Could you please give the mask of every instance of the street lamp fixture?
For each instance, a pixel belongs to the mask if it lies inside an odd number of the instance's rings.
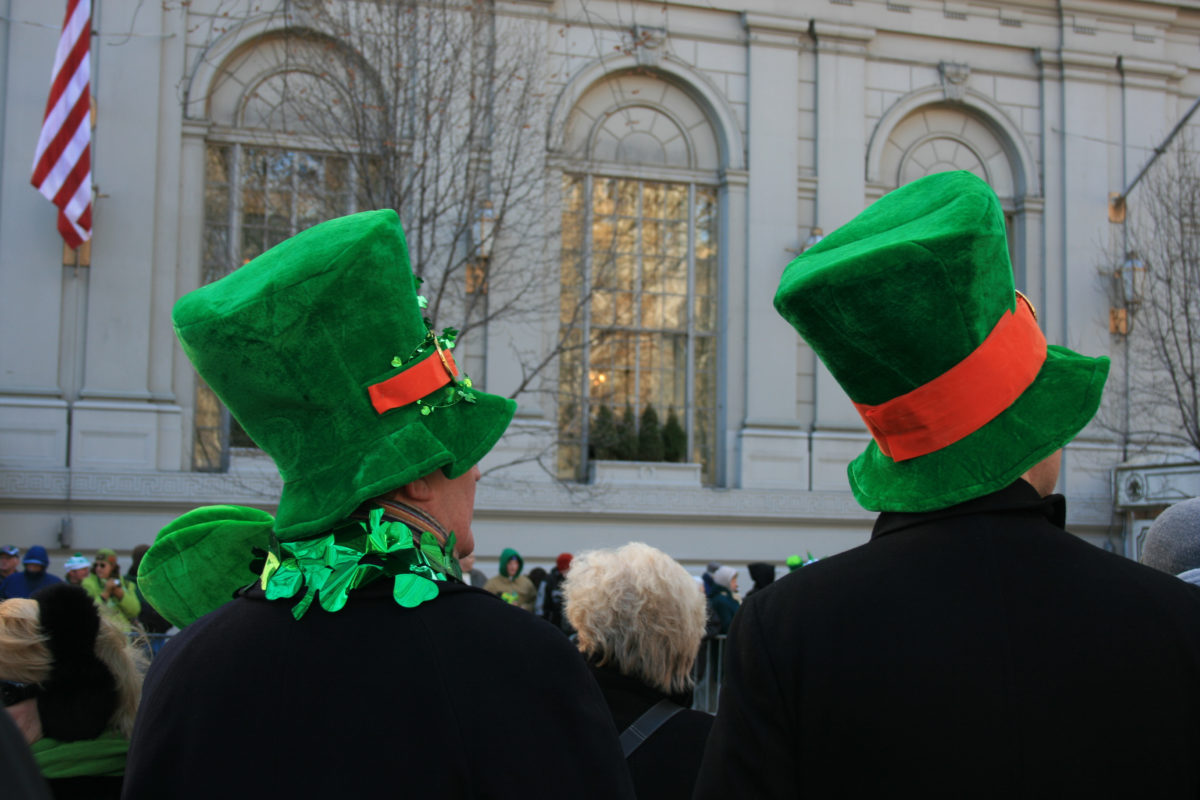
[[[1136,251],[1129,251],[1120,267],[1114,270],[1112,275],[1115,304],[1110,309],[1110,332],[1126,336],[1132,328],[1132,313],[1143,302],[1146,274],[1149,268]]]
[[[489,259],[492,254],[492,247],[494,239],[495,213],[492,203],[486,200],[482,203],[472,229],[476,256],[483,259]]]

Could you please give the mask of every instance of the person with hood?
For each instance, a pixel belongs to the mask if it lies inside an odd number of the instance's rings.
[[[569,635],[574,631],[564,612],[564,584],[571,566],[573,557],[571,553],[560,553],[556,560],[555,565],[538,589],[535,613]]]
[[[34,545],[28,549],[23,560],[24,571],[11,574],[0,586],[0,600],[31,597],[33,593],[44,587],[61,582],[60,578],[48,572],[49,560],[46,549],[40,545]]]
[[[872,439],[848,468],[849,488],[861,506],[879,513],[868,543],[819,560],[746,600],[728,637],[725,681],[697,786],[695,799],[827,797],[969,797],[974,798],[1197,797],[1200,782],[1200,589],[1100,548],[1065,531],[1066,500],[1053,492],[1063,466],[1063,448],[1088,424],[1098,407],[1110,363],[1047,342],[1032,303],[1015,289],[1005,208],[987,183],[967,171],[936,173],[895,189],[792,261],[783,272],[774,305],[810,345],[856,406]]]
[[[141,692],[143,662],[125,634],[101,614],[89,595],[79,587],[60,582],[39,590],[33,598],[11,599],[0,604],[0,683],[6,708],[30,746],[35,760],[55,798],[117,799],[121,793],[129,743]]]
[[[488,580],[484,587],[486,591],[498,596],[507,603],[517,606],[531,612],[535,610],[536,588],[530,579],[522,575],[524,560],[514,548],[506,548],[501,552],[500,565],[500,574]]]
[[[724,635],[728,633],[733,619],[740,606],[740,602],[735,595],[737,588],[737,571],[732,567],[721,565],[712,574],[712,589],[708,599],[712,614],[718,620],[716,635]]]
[[[763,562],[757,562],[748,564],[748,571],[753,581],[753,587],[747,592],[746,599],[770,585],[775,579],[775,565]]]
[[[141,609],[141,605],[133,586],[122,580],[116,551],[103,547],[96,553],[91,573],[85,577],[81,585],[95,601],[101,612],[124,631],[129,632]]]
[[[454,363],[454,329],[435,330],[427,316],[396,211],[379,209],[323,222],[279,244],[223,278],[183,296],[173,309],[174,328],[188,358],[251,438],[275,461],[284,483],[275,515],[249,507],[207,506],[188,512],[162,529],[139,566],[138,585],[153,607],[181,629],[151,664],[129,755],[126,797],[204,800],[221,797],[486,797],[501,793],[498,776],[540,775],[568,797],[629,799],[634,795],[613,722],[587,666],[567,640],[541,621],[464,582],[459,560],[476,549],[472,524],[480,460],[497,443],[516,411],[515,401],[477,389]],[[520,731],[463,723],[518,714]]]

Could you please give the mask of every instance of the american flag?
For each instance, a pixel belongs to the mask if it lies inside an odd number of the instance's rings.
[[[52,76],[52,83],[34,160],[32,184],[59,209],[58,229],[69,247],[76,248],[91,238],[90,91],[89,49],[91,30],[91,0],[68,0],[62,33],[57,48]]]

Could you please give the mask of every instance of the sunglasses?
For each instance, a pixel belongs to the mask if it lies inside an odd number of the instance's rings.
[[[39,684],[30,684],[7,681],[0,681],[0,696],[3,702],[3,706],[7,708],[25,700],[38,696],[40,692]]]

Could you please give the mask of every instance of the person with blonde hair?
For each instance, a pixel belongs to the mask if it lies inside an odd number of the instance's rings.
[[[692,669],[705,628],[705,600],[684,568],[664,552],[642,543],[631,543],[614,550],[589,551],[574,559],[565,583],[566,617],[578,634],[578,647],[590,663],[617,726],[638,797],[690,798],[713,717],[690,709],[693,684]]]
[[[13,599],[0,603],[0,688],[5,708],[28,742],[40,770],[56,797],[119,798],[122,788],[127,749],[139,703],[142,683],[142,659],[118,626],[103,616],[84,589],[61,582],[38,592],[34,599]]]

